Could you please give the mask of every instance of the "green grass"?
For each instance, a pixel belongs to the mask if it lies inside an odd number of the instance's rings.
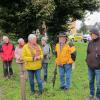
[[[29,83],[27,80],[26,87],[26,92],[27,100],[85,100],[85,99],[89,94],[88,78],[87,67],[85,61],[86,56],[86,52],[87,44],[81,43],[76,43],[75,46],[76,44],[77,52],[77,58],[75,66],[75,68],[72,72],[72,82],[70,90],[67,92],[61,91],[59,88],[60,84],[59,77],[59,73],[58,71],[56,83],[55,86],[54,90],[52,86],[52,81],[51,81],[53,76],[54,66],[54,57],[51,61],[49,65],[49,67],[48,72],[49,70],[48,82],[45,86],[44,84],[44,90],[43,95],[39,98],[35,98],[35,96],[30,96],[30,90]],[[14,77],[9,80],[7,80],[3,78],[2,64],[0,61],[0,100],[21,100],[20,93],[20,87],[19,74],[19,70],[17,65],[14,60],[13,65],[14,73]],[[38,90],[37,85],[36,86],[36,90]],[[48,93],[49,95],[49,96],[45,94]]]

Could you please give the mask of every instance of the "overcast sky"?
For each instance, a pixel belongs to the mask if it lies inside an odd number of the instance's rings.
[[[90,15],[90,13],[87,14],[85,20],[85,24],[88,25],[93,25],[97,22],[100,22],[100,12],[94,12],[94,13]],[[77,29],[79,29],[81,24],[81,21],[77,21],[76,25],[77,23]]]

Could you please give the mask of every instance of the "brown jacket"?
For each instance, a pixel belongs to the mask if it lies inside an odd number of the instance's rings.
[[[87,56],[86,61],[88,66],[94,69],[100,69],[100,38],[97,39],[93,41],[89,42],[87,50]]]

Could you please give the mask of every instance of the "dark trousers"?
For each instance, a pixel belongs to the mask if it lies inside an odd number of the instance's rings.
[[[47,83],[48,71],[48,63],[42,63],[42,66],[44,74],[44,81],[46,81]]]
[[[12,61],[5,61],[4,60],[3,65],[4,77],[7,77],[8,75],[8,77],[12,75],[13,75],[12,65],[11,67],[12,63]]]

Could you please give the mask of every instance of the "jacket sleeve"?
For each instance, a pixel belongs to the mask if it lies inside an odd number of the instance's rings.
[[[43,52],[40,46],[39,45],[40,51],[40,58],[43,59]]]
[[[29,61],[33,61],[33,57],[29,55],[27,55],[26,49],[25,45],[22,50],[22,56],[23,60],[29,62]]]
[[[10,45],[11,48],[12,46],[12,48],[9,54],[8,59],[10,62],[14,57],[14,52],[15,50],[14,45]]]
[[[57,59],[57,44],[55,47],[54,54],[56,57]]]
[[[17,47],[16,46],[15,53],[15,58],[18,59],[20,58],[20,55],[19,55]]]
[[[49,46],[49,60],[52,56],[52,49],[50,45]]]
[[[76,59],[77,54],[76,49],[73,43],[71,41],[69,44],[71,53],[71,57],[74,62]]]
[[[14,58],[14,54],[15,50],[14,45],[12,45],[12,49],[10,57],[12,60]]]
[[[91,53],[90,52],[90,48],[89,50],[90,44],[89,42],[87,49],[87,54]]]
[[[3,60],[3,49],[1,45],[0,50],[0,56]]]

